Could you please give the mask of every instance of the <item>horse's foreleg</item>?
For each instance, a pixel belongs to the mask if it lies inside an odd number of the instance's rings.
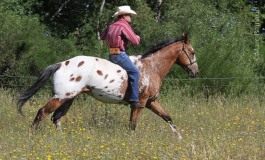
[[[143,108],[137,108],[133,107],[132,109],[131,107],[130,122],[130,127],[129,125],[130,129],[135,130],[135,129],[137,125],[137,120]]]
[[[33,122],[31,128],[32,126],[32,130],[38,129],[37,128],[38,126],[40,121],[42,120],[48,115],[53,112],[65,102],[65,100],[61,100],[57,98],[52,98],[44,107],[40,108]]]
[[[52,117],[51,118],[51,119],[55,125],[55,127],[59,130],[61,130],[61,125],[60,120],[68,111],[73,102],[74,98],[73,98],[71,99],[70,99],[66,101],[57,109],[55,111]]]
[[[181,135],[177,130],[171,118],[167,112],[162,108],[158,102],[154,101],[152,102],[146,107],[164,119],[169,125],[173,132],[177,134],[180,140],[181,138],[182,140],[182,136]]]

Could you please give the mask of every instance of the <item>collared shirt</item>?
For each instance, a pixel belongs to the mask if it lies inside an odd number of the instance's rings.
[[[106,40],[107,45],[111,48],[118,48],[122,51],[126,51],[128,48],[128,42],[130,41],[132,44],[137,45],[140,43],[140,38],[136,35],[131,27],[127,21],[122,18],[120,18],[120,19],[112,24],[101,33],[101,38],[102,40]]]

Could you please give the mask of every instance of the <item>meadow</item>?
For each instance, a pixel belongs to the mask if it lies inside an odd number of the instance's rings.
[[[159,117],[147,109],[144,109],[140,117],[137,128],[135,132],[131,132],[128,128],[130,108],[122,105],[104,104],[86,96],[82,95],[75,100],[67,115],[62,120],[62,124],[63,132],[57,131],[50,120],[50,116],[43,120],[38,131],[31,132],[30,126],[39,108],[43,106],[49,99],[50,95],[46,92],[42,92],[33,97],[30,101],[26,103],[23,109],[25,116],[21,116],[17,111],[16,104],[16,94],[8,90],[0,89],[0,160],[19,159],[35,159],[48,160],[59,159],[64,160],[71,159],[144,159],[153,160],[157,159],[162,160],[190,160],[197,159],[228,160],[237,159],[261,160],[265,158],[265,109],[263,101],[258,97],[254,95],[242,95],[238,97],[233,97],[218,95],[206,98],[201,94],[191,96],[186,94],[185,90],[176,90],[161,94],[159,101],[170,114],[175,124],[182,135],[183,140],[179,140],[177,136],[173,133],[168,125]]]

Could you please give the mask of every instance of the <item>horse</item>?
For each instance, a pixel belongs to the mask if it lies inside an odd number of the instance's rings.
[[[18,110],[23,116],[22,107],[45,83],[53,75],[53,88],[54,96],[43,107],[39,109],[35,118],[31,126],[33,130],[37,129],[40,122],[48,115],[53,112],[54,113],[51,119],[55,125],[56,128],[60,128],[60,119],[65,115],[76,96],[82,93],[86,93],[96,99],[105,103],[122,104],[129,104],[130,87],[129,87],[127,72],[119,66],[105,59],[89,56],[77,56],[70,59],[50,65],[42,71],[35,83],[23,92],[20,95],[18,102]],[[187,71],[188,75],[193,78],[197,76],[198,72],[198,66],[194,50],[187,35],[183,33],[180,38],[168,41],[164,41],[155,45],[145,53],[141,55],[130,56],[130,58],[140,71],[139,90],[139,101],[141,105],[155,113],[168,123],[173,132],[178,134],[180,139],[182,138],[180,134],[177,130],[170,116],[162,107],[157,100],[163,80],[166,76],[174,64],[180,65],[183,69]],[[143,108],[139,108],[131,107],[129,128],[135,131],[138,118]]]

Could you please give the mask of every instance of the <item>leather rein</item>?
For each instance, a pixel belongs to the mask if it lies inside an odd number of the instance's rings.
[[[185,46],[184,42],[182,41],[182,45],[183,45],[180,55],[178,56],[179,57],[181,54],[183,54],[183,52],[185,53],[186,56],[186,55],[190,62],[190,64],[187,65],[182,65],[182,64],[179,65],[183,66],[183,67],[188,67],[194,64],[194,63],[197,63],[197,61],[194,61],[192,62],[192,61],[190,57],[186,51],[184,46]],[[179,63],[178,63],[179,64]]]

